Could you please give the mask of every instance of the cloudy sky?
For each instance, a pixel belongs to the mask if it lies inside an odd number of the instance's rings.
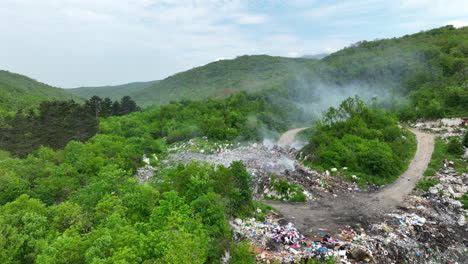
[[[265,54],[291,57],[335,51],[360,40],[370,40],[400,36],[449,24],[459,26],[468,25],[468,1],[463,0],[305,0],[0,0],[0,69],[24,74],[43,82],[60,87],[96,86],[162,79],[172,74],[205,64],[220,58],[234,58],[239,55],[250,54]]]

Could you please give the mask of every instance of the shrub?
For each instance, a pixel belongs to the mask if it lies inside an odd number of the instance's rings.
[[[463,137],[463,141],[461,142],[463,142],[463,146],[468,148],[468,130],[467,130],[464,135]]]
[[[426,180],[421,180],[416,184],[416,188],[418,188],[425,191],[428,191],[430,187],[432,187],[438,184],[439,182],[438,180],[432,179],[428,179]]]
[[[461,156],[464,152],[463,146],[461,142],[457,139],[459,138],[451,138],[447,146],[447,152],[453,155],[457,156]]]
[[[234,264],[255,264],[256,262],[256,258],[254,254],[252,254],[249,250],[250,244],[251,243],[247,240],[244,241],[239,243],[234,244],[231,248],[231,254],[232,258],[230,259],[229,263]]]

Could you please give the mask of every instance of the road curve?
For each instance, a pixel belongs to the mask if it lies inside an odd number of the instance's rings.
[[[430,134],[421,132],[417,130],[413,129],[411,131],[416,135],[417,141],[417,149],[415,155],[408,168],[395,182],[384,188],[375,194],[380,206],[384,208],[392,208],[402,202],[405,196],[407,196],[414,188],[426,169],[431,159],[434,148],[434,136]]]
[[[422,176],[431,158],[434,146],[434,139],[432,135],[415,130],[411,130],[416,136],[418,144],[416,153],[407,170],[394,183],[387,186],[376,192],[352,192],[327,199],[322,199],[309,203],[296,203],[269,201],[263,201],[279,210],[288,220],[292,222],[306,235],[315,236],[318,231],[330,234],[336,234],[339,229],[347,225],[353,225],[358,223],[364,226],[372,219],[379,216],[381,214],[392,210],[403,201],[406,196],[412,191],[418,181]],[[289,143],[294,136],[300,129],[297,129],[286,132],[287,136],[283,142]]]
[[[295,142],[295,138],[297,134],[298,133],[308,128],[309,127],[305,127],[301,128],[298,128],[290,130],[284,133],[279,139],[277,144],[282,146],[291,145]]]

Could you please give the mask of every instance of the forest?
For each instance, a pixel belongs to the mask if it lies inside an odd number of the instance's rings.
[[[113,101],[108,98],[102,99],[96,96],[94,96],[83,104],[79,104],[73,101],[45,101],[41,103],[37,109],[19,110],[13,115],[7,115],[3,118],[0,117],[0,145],[2,150],[7,151],[13,156],[18,157],[24,157],[32,151],[44,146],[48,146],[55,150],[64,148],[68,142],[72,140],[84,142],[99,132],[99,117],[105,117],[126,115],[141,110],[129,96],[124,96],[120,101]]]

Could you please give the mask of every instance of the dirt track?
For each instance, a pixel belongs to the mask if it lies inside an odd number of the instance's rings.
[[[284,133],[279,139],[277,144],[281,146],[291,145],[295,142],[295,138],[297,134],[298,133],[308,128],[306,127],[302,128],[298,128],[290,130]]]
[[[309,203],[296,203],[265,201],[279,210],[286,218],[292,222],[305,234],[314,237],[320,233],[337,234],[339,228],[343,228],[347,225],[360,224],[365,227],[372,219],[380,214],[391,210],[403,201],[404,197],[410,193],[426,168],[430,160],[433,151],[434,143],[433,136],[416,130],[411,130],[416,135],[418,143],[418,147],[414,158],[405,173],[394,183],[376,192],[354,192],[328,199],[322,199]],[[294,141],[295,134],[303,129],[296,129],[287,132],[286,143]]]

